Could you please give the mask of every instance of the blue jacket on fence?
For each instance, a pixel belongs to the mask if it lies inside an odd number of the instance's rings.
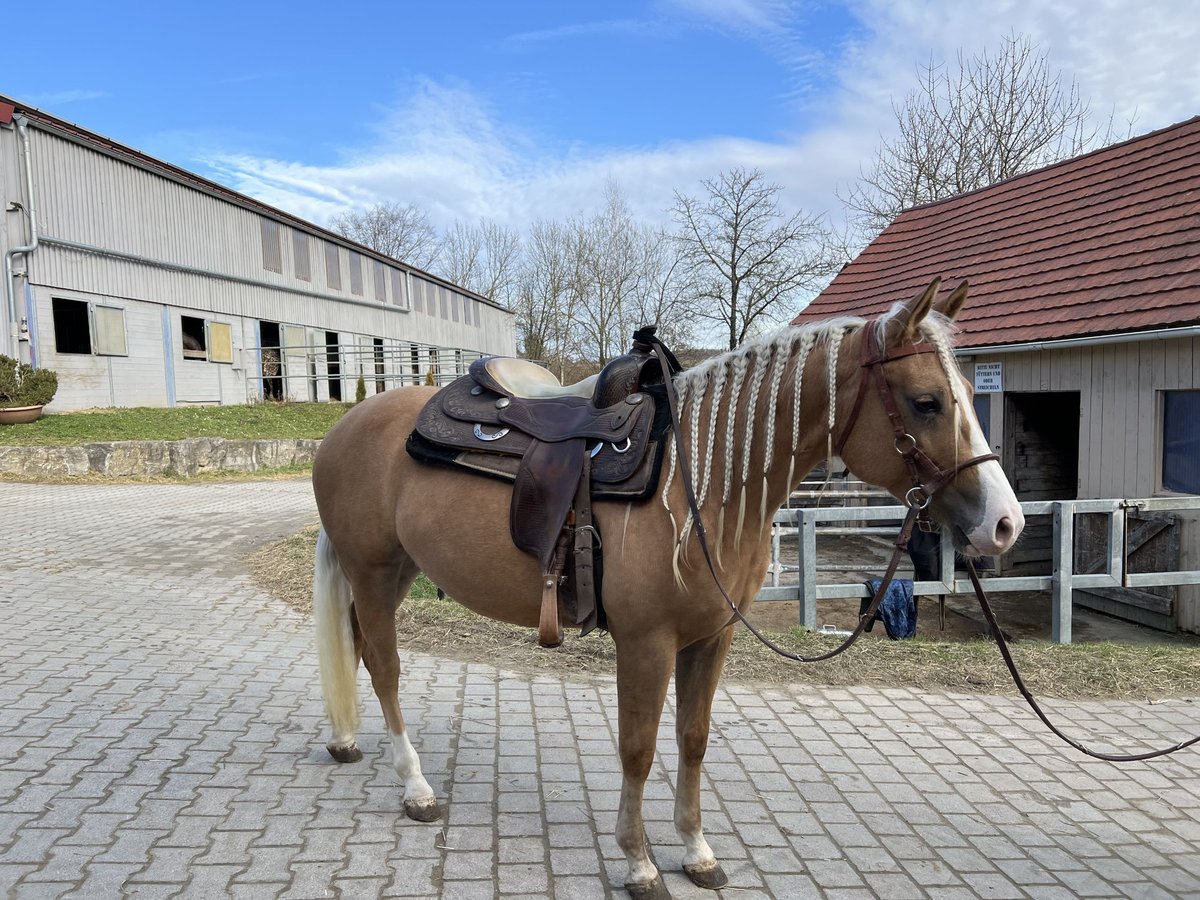
[[[893,640],[912,637],[916,634],[917,620],[917,608],[913,590],[913,581],[905,579],[893,579],[873,620],[867,624],[866,630],[871,632],[875,621],[882,621],[888,637]],[[881,579],[868,579],[865,583],[871,595],[863,599],[860,608],[860,615],[867,611],[871,601],[881,584]]]

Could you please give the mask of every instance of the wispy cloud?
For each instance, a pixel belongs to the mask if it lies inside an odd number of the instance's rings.
[[[511,44],[527,44],[585,37],[622,35],[633,36],[642,36],[650,34],[654,30],[655,23],[648,19],[626,18],[569,23],[546,29],[517,33],[507,36],[504,41]]]
[[[214,154],[205,159],[216,176],[235,188],[319,222],[344,209],[389,200],[417,203],[441,224],[487,217],[521,229],[536,218],[565,218],[596,207],[608,182],[619,183],[636,212],[652,221],[665,222],[676,190],[693,194],[701,181],[735,165],[760,168],[783,187],[787,205],[841,216],[836,189],[853,181],[881,138],[895,126],[891,107],[914,83],[916,65],[930,58],[953,59],[959,48],[973,54],[1014,30],[1031,35],[1101,113],[1113,109],[1119,123],[1137,112],[1139,132],[1192,116],[1200,89],[1200,71],[1193,62],[1200,26],[1171,13],[1171,0],[1143,0],[1137,12],[1116,0],[1099,0],[1088,12],[1041,5],[1014,10],[947,0],[851,0],[860,28],[810,63],[820,67],[828,90],[807,103],[810,125],[776,141],[756,141],[725,133],[693,141],[602,150],[582,145],[552,145],[499,119],[469,86],[422,82],[404,105],[382,113],[371,145],[345,149],[339,163],[324,167],[242,154]],[[770,2],[733,3],[731,13],[715,0],[669,0],[674,8],[750,29],[781,47],[803,48],[803,40],[788,29],[789,4]]]
[[[85,89],[74,89],[43,93],[36,93],[27,97],[27,101],[32,105],[43,108],[48,108],[60,106],[71,103],[101,99],[111,96],[108,92],[99,90]]]
[[[663,7],[675,10],[695,19],[744,32],[773,33],[777,34],[786,32],[796,19],[795,4],[786,0],[663,0]]]

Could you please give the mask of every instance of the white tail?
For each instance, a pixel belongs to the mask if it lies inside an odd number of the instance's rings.
[[[313,603],[321,686],[332,729],[331,745],[348,746],[354,744],[359,722],[357,691],[357,658],[354,647],[351,619],[352,592],[350,584],[343,573],[334,549],[322,526],[319,532],[313,582]]]

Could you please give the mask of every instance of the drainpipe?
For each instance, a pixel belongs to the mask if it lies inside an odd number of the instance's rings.
[[[29,139],[27,129],[27,118],[21,114],[17,114],[12,118],[18,130],[22,147],[22,160],[25,172],[26,195],[29,205],[26,211],[29,217],[30,243],[12,248],[5,253],[4,262],[4,286],[10,330],[9,340],[13,358],[20,360],[20,345],[15,292],[13,259],[18,253],[27,256],[38,248],[38,234],[34,198]]]

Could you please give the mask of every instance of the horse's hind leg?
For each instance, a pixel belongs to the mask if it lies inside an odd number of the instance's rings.
[[[678,651],[676,663],[677,737],[679,750],[679,765],[674,816],[676,827],[685,847],[683,866],[685,872],[697,886],[716,890],[727,884],[727,878],[704,837],[701,823],[700,774],[709,736],[712,701],[732,635],[732,626],[727,626],[719,633]]]
[[[351,580],[355,596],[354,606],[362,641],[361,651],[391,736],[393,767],[404,786],[404,806],[406,814],[415,821],[429,822],[440,818],[441,812],[433,790],[423,776],[419,759],[408,736],[398,697],[398,687],[400,666],[396,643],[395,613],[398,603],[407,592],[417,574],[417,568],[407,559],[403,564],[376,567],[355,575]]]

